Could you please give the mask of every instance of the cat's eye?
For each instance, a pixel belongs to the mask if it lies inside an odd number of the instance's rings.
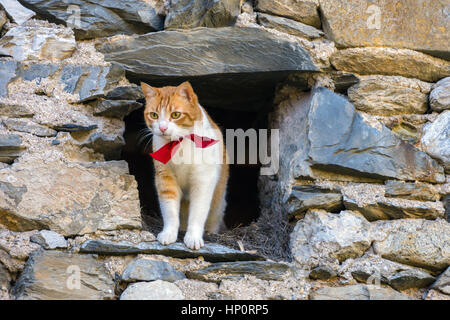
[[[180,118],[181,114],[181,112],[172,112],[171,114],[171,118],[173,119],[177,119]]]
[[[158,119],[159,117],[159,115],[155,112],[151,112],[149,113],[150,117],[150,118],[154,119]]]

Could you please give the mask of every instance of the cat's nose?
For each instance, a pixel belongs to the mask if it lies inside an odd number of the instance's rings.
[[[166,123],[159,123],[159,129],[162,130],[160,131],[164,133],[168,128],[168,124]]]

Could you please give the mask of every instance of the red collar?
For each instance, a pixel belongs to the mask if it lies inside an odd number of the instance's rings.
[[[218,142],[219,141],[206,137],[199,136],[194,134],[190,134],[182,137],[178,140],[169,142],[156,151],[150,154],[150,156],[166,165],[178,149],[182,140],[185,138],[192,140],[197,148],[206,148]]]

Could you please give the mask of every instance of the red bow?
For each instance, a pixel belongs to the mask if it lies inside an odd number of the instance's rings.
[[[178,140],[169,142],[156,151],[150,154],[150,156],[166,165],[178,149],[181,142],[184,138],[188,138],[194,142],[197,148],[206,148],[218,142],[218,140],[211,139],[206,137],[202,137],[194,134],[190,134],[182,137]]]

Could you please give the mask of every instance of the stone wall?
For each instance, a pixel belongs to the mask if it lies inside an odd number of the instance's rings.
[[[0,0],[0,245],[0,299],[449,299],[450,231],[450,149],[449,140],[450,104],[449,6],[443,1],[400,0],[396,1],[279,0],[273,1],[202,0],[142,1]],[[192,83],[204,106],[237,112],[250,111],[265,115],[269,104],[268,128],[280,130],[280,169],[275,175],[259,177],[261,216],[254,224],[224,234],[228,247],[210,241],[199,251],[188,250],[181,242],[163,247],[143,223],[137,182],[120,156],[124,141],[125,117],[143,106],[139,80],[159,85],[177,84],[187,79]]]

